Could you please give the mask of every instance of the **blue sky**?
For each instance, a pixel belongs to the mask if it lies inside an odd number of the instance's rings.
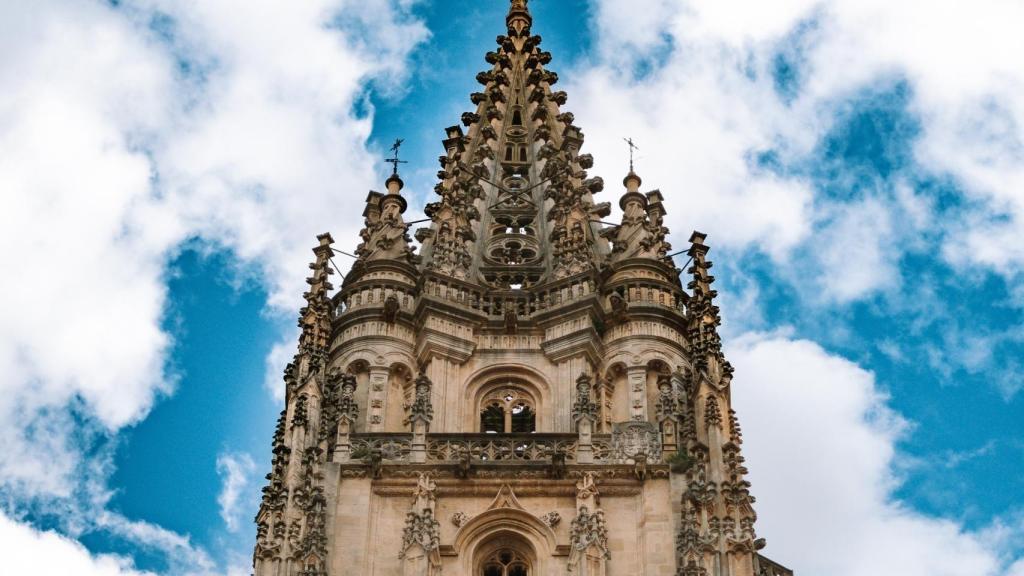
[[[644,189],[662,189],[677,250],[694,228],[708,233],[720,291],[727,353],[738,369],[734,391],[768,554],[803,573],[1024,576],[1024,60],[1024,42],[1013,24],[1024,20],[1024,6],[995,0],[972,3],[790,0],[778,3],[664,0],[535,0],[530,7],[578,123],[614,206],[628,158],[622,136],[637,138]],[[429,202],[444,128],[457,123],[504,22],[505,1],[316,0],[298,6],[218,0],[192,7],[164,0],[85,2],[0,3],[0,138],[0,264],[8,273],[0,310],[0,442],[0,536],[28,567],[46,558],[45,574],[247,574],[255,513],[281,394],[279,373],[294,349],[294,323],[316,234],[329,229],[346,252],[355,246],[366,189],[383,187],[382,152],[401,136],[411,219]]]

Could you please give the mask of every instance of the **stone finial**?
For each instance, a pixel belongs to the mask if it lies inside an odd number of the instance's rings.
[[[411,423],[419,421],[429,424],[433,418],[433,409],[431,396],[432,392],[432,381],[421,371],[415,381],[415,399],[411,407],[407,422]]]
[[[664,225],[665,210],[662,205],[662,195],[656,190],[645,193],[638,191],[643,180],[631,169],[622,182],[626,190],[621,197],[619,203],[623,213],[621,225],[602,230],[602,236],[609,239],[612,243],[611,263],[631,258],[647,258],[657,260],[667,265],[671,265],[671,261],[667,256],[672,247],[666,240],[669,230]]]
[[[347,373],[338,375],[340,385],[340,389],[338,399],[338,415],[339,421],[344,419],[350,423],[354,423],[358,419],[359,407],[355,397],[355,393],[357,386],[357,382],[354,375]]]
[[[591,399],[590,391],[592,387],[592,382],[590,376],[584,373],[577,378],[576,385],[576,398],[572,409],[572,413],[574,422],[578,422],[586,417],[592,421],[596,420],[597,414],[597,406]]]

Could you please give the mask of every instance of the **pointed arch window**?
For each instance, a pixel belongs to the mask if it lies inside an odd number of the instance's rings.
[[[513,111],[512,122],[512,126],[522,126],[522,119],[521,112],[518,108]]]
[[[499,390],[485,397],[480,410],[480,431],[484,433],[532,433],[536,431],[536,406],[534,400],[523,391],[516,388],[508,388]]]
[[[484,564],[482,572],[482,576],[530,576],[529,566],[526,560],[514,550],[500,550],[489,558]]]

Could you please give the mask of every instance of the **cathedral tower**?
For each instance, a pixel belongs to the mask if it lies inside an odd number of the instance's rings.
[[[336,292],[331,282],[332,237],[320,235],[299,320],[301,331],[297,355],[285,371],[286,403],[274,434],[272,467],[256,521],[255,576],[600,576],[633,575],[779,576],[790,572],[761,556],[736,415],[730,406],[732,368],[722,355],[717,327],[720,322],[704,234],[692,233],[686,270],[675,268],[663,220],[666,211],[660,191],[641,192],[641,177],[630,170],[620,192],[621,224],[606,224],[611,205],[593,198],[605,188],[601,178],[588,175],[594,159],[581,151],[584,137],[559,90],[525,0],[512,0],[496,50],[485,54],[490,68],[476,75],[482,88],[470,96],[475,107],[445,132],[435,201],[425,208],[431,224],[415,231],[421,254],[414,250],[397,166],[382,192],[369,192],[355,264]]]

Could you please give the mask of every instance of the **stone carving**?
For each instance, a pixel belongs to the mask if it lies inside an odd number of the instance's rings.
[[[603,511],[599,507],[599,494],[593,473],[588,472],[577,482],[576,505],[576,514],[570,526],[570,556],[567,567],[570,574],[603,575],[606,569],[605,562],[611,557],[608,545],[608,531]]]
[[[429,424],[433,418],[433,408],[431,396],[432,384],[430,380],[422,371],[417,377],[415,381],[415,400],[410,408],[407,423],[419,421]]]
[[[337,406],[338,418],[353,423],[358,419],[359,407],[355,398],[355,394],[357,383],[355,376],[351,374],[340,375],[340,389],[339,398]]]
[[[592,382],[590,377],[586,374],[582,374],[577,378],[576,385],[576,398],[572,408],[573,421],[578,422],[584,418],[588,418],[592,421],[596,423],[598,410],[598,405],[591,400],[591,394]]]
[[[576,485],[576,503],[577,509],[586,508],[597,511],[599,502],[599,492],[596,485],[595,476],[593,472],[585,472]]]
[[[464,512],[456,512],[452,514],[451,519],[452,524],[458,528],[466,524],[472,517]]]
[[[672,375],[659,375],[658,380],[658,396],[655,407],[657,417],[660,421],[666,419],[675,417],[677,406],[677,402],[673,388],[672,379]]]
[[[578,509],[577,515],[572,522],[570,530],[570,545],[573,550],[584,551],[592,547],[597,548],[605,559],[611,558],[607,545],[608,530],[603,511],[599,509],[592,512],[585,507]]]
[[[510,435],[497,436],[493,435],[466,436],[462,435],[453,436],[433,435],[428,439],[427,450],[428,460],[437,461],[458,461],[464,458],[487,461],[534,461],[549,460],[557,454],[563,454],[567,460],[575,460],[576,448],[576,434],[556,439],[538,437],[530,434]]]
[[[719,427],[721,423],[721,413],[718,404],[717,398],[713,395],[709,395],[706,400],[705,407],[705,424],[709,427]]]
[[[561,520],[561,516],[557,511],[553,511],[545,514],[540,517],[541,522],[550,527],[553,528],[559,524]]]
[[[399,554],[399,558],[405,558],[410,548],[417,544],[427,553],[437,550],[440,546],[440,524],[434,517],[434,512],[428,508],[418,513],[409,510],[406,516],[405,526],[403,532],[403,541],[402,548]]]
[[[613,426],[612,441],[613,458],[620,461],[632,461],[659,462],[661,458],[661,447],[660,434],[656,426],[649,422],[632,421],[623,423],[618,423]]]
[[[411,450],[411,438],[378,437],[360,436],[351,440],[351,452],[354,459],[364,458],[375,452],[380,454],[383,460],[394,461],[408,461],[408,455]]]
[[[406,201],[399,194],[401,180],[394,177],[388,180],[390,190],[388,194],[371,193],[368,198],[364,227],[359,234],[363,242],[356,247],[355,254],[361,263],[373,260],[400,259],[414,264],[415,256],[408,231],[409,225],[404,223],[401,216],[406,206]]]
[[[395,323],[400,308],[400,304],[398,299],[393,293],[385,299],[382,314],[384,321],[389,324]]]
[[[420,473],[415,491],[413,497],[413,510],[417,512],[429,509],[434,512],[436,501],[436,492],[437,486],[430,478],[429,474],[424,473]]]

